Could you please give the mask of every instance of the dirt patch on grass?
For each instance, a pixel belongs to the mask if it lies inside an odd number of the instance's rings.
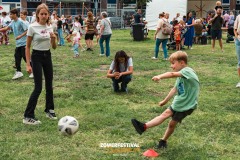
[[[109,65],[100,65],[99,68],[95,68],[94,71],[104,71],[104,72],[108,70],[109,69]]]
[[[134,71],[134,73],[132,74],[137,75],[146,75],[151,74],[155,72],[159,72],[160,75],[160,71],[158,70],[149,70],[147,71]]]

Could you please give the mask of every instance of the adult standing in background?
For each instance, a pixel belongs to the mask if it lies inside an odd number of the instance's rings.
[[[230,11],[230,15],[228,16],[230,16],[230,20],[233,19],[234,21],[235,17],[232,11]]]
[[[104,50],[103,43],[105,40],[106,48],[106,57],[109,57],[110,55],[110,40],[112,33],[111,27],[111,23],[107,18],[107,14],[106,12],[102,12],[101,15],[102,17],[100,31],[100,39],[99,41],[101,52],[100,56],[104,56]]]
[[[194,32],[194,22],[195,24],[194,19],[192,16],[192,12],[188,12],[187,14],[187,18],[186,21],[187,27],[189,27],[187,32],[185,34],[185,38],[184,45],[188,47],[188,49],[192,49],[193,42]]]
[[[237,69],[239,78],[239,82],[237,83],[236,87],[240,87],[240,15],[238,15],[235,21],[234,26],[235,43],[236,49],[236,53],[238,61]]]
[[[215,40],[218,39],[220,47],[223,53],[222,35],[222,31],[221,28],[224,22],[224,20],[222,16],[222,9],[220,8],[218,8],[215,15],[214,14],[212,20],[211,18],[209,22],[212,23],[211,31],[212,39],[212,52],[214,52],[215,44]]]
[[[228,27],[229,19],[230,21],[230,16],[227,11],[226,11],[224,15],[223,14],[224,21],[224,25],[222,26],[227,27]]]
[[[142,20],[141,9],[138,9],[136,14],[134,16],[134,23],[142,23]]]
[[[86,32],[85,36],[85,40],[87,47],[87,51],[94,51],[92,50],[93,46],[93,39],[95,32],[94,20],[93,13],[89,11],[87,14],[87,19],[85,21],[86,26],[85,28]]]
[[[159,47],[161,43],[162,45],[162,46],[164,54],[164,60],[167,60],[168,59],[167,44],[168,39],[169,35],[165,35],[162,33],[163,23],[168,21],[164,18],[165,14],[164,13],[160,13],[159,15],[159,19],[157,23],[157,27],[156,31],[154,35],[154,39],[156,40],[155,47],[155,53],[154,57],[151,58],[154,59],[158,59]]]

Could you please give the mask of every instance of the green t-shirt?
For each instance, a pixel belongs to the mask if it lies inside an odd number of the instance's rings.
[[[171,106],[174,111],[181,112],[186,111],[190,109],[194,109],[197,108],[198,99],[199,91],[199,81],[198,77],[193,69],[189,67],[186,67],[179,71],[182,75],[182,77],[178,77],[176,81],[175,86],[177,89],[177,95],[175,96]]]

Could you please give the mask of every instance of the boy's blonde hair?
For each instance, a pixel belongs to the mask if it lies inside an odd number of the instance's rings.
[[[177,52],[172,53],[170,57],[169,56],[169,61],[172,62],[177,60],[178,61],[184,61],[186,65],[188,62],[188,56],[186,52],[181,51],[177,51]]]

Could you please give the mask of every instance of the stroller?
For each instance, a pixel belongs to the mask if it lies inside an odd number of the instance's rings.
[[[174,30],[170,36],[170,42],[167,44],[168,50],[171,49],[175,50],[176,48],[176,42],[174,36]],[[184,37],[189,28],[187,27],[186,27],[182,29],[181,32],[181,42]],[[183,47],[181,44],[181,49],[183,49]]]
[[[234,25],[232,24],[228,24],[227,36],[226,43],[230,43],[230,41],[234,41]]]

